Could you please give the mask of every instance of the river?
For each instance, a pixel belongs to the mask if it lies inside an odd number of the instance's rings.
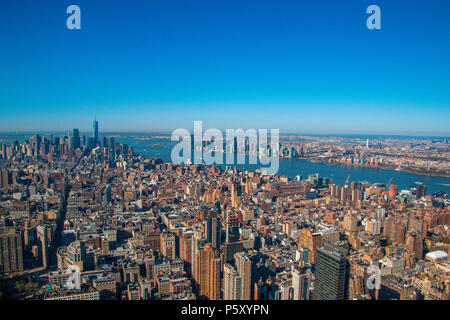
[[[303,179],[307,178],[309,174],[319,173],[320,177],[329,177],[336,183],[343,185],[349,176],[350,181],[368,181],[372,183],[378,182],[387,184],[392,177],[392,183],[399,186],[399,190],[407,189],[415,182],[423,182],[427,187],[427,193],[434,193],[440,191],[450,194],[450,179],[445,177],[430,176],[420,175],[403,171],[365,167],[342,165],[337,165],[313,162],[306,159],[280,159],[278,175],[293,177],[301,175]],[[166,139],[156,139],[140,140],[132,138],[116,138],[116,142],[125,143],[133,146],[134,152],[146,157],[156,157],[161,159],[166,162],[171,162],[171,149],[176,143]],[[261,165],[240,164],[235,166],[248,170],[260,169]]]
[[[450,196],[450,179],[445,177],[429,176],[416,174],[402,171],[365,167],[341,165],[337,165],[313,162],[305,159],[280,159],[278,175],[293,177],[301,175],[304,180],[311,174],[318,173],[322,177],[332,178],[334,182],[343,185],[349,176],[350,181],[363,181],[386,183],[392,178],[392,184],[399,185],[399,190],[408,189],[415,182],[423,182],[427,187],[427,193],[433,193],[443,191]],[[177,143],[165,138],[149,138],[143,139],[127,137],[115,137],[116,143],[125,143],[132,146],[136,153],[148,158],[153,157],[159,158],[166,162],[171,162],[171,153],[172,147]],[[0,142],[12,143],[15,139],[22,143],[29,135],[11,135],[7,136],[3,136]],[[260,168],[260,165],[241,164],[236,166],[248,170],[254,170]]]

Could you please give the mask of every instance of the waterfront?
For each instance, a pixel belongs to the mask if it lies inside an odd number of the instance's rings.
[[[427,193],[434,193],[440,191],[450,194],[450,178],[435,176],[429,176],[416,174],[404,171],[400,171],[367,167],[320,163],[311,161],[306,159],[280,159],[278,175],[293,177],[300,175],[305,179],[311,174],[318,173],[322,177],[329,177],[336,183],[343,185],[349,176],[349,181],[363,181],[386,183],[392,178],[392,184],[399,185],[399,190],[408,188],[415,182],[423,182],[427,187]],[[174,142],[167,138],[159,138],[153,137],[137,138],[137,136],[126,136],[118,134],[115,138],[117,143],[123,143],[133,147],[135,153],[139,154],[147,158],[153,157],[161,159],[166,162],[171,162],[171,155],[172,147],[178,143]],[[0,142],[12,143],[16,140],[22,143],[32,135],[17,135],[11,134],[3,136]],[[235,166],[248,170],[255,170],[260,168],[260,165],[255,165],[244,164]],[[223,169],[227,165],[221,165]]]
[[[450,179],[445,177],[430,176],[420,175],[403,171],[399,171],[384,169],[366,167],[343,165],[337,165],[314,162],[304,159],[280,159],[278,175],[293,177],[301,175],[303,179],[307,178],[309,174],[319,173],[321,177],[330,177],[334,182],[343,185],[349,176],[350,181],[368,181],[372,183],[378,182],[387,184],[392,177],[392,184],[399,185],[399,190],[408,188],[415,182],[423,182],[427,187],[428,193],[434,193],[440,191],[450,194]],[[177,144],[167,139],[146,139],[146,140],[131,138],[116,138],[117,142],[124,143],[132,145],[135,152],[145,157],[156,157],[161,159],[166,162],[171,162],[171,153],[172,147]],[[248,170],[256,170],[262,166],[256,165],[243,164],[234,166]],[[223,168],[227,165],[222,165]]]

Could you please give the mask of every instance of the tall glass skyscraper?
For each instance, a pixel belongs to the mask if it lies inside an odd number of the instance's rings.
[[[93,139],[94,147],[97,146],[98,140],[98,123],[95,118],[95,120],[93,122]]]
[[[80,139],[79,130],[77,129],[73,129],[73,131],[71,145],[73,149],[77,149],[80,148],[80,143],[81,143]]]

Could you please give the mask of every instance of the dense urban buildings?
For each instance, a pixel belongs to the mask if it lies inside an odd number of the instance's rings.
[[[312,172],[307,178],[266,175],[259,171],[227,167],[169,163],[157,158],[145,158],[135,153],[131,145],[119,143],[119,138],[102,135],[95,119],[92,133],[84,135],[77,129],[70,130],[66,136],[34,134],[23,142],[1,143],[0,178],[0,280],[2,297],[12,299],[81,300],[143,300],[156,299],[171,300],[218,299],[235,300],[358,300],[379,299],[448,300],[450,296],[450,266],[448,260],[450,232],[449,201],[443,193],[430,194],[425,183],[415,183],[405,190],[391,183],[347,180],[345,184],[335,183],[331,177],[323,177]],[[291,155],[304,156],[312,152],[311,145],[304,145]],[[363,144],[366,151],[376,146],[374,140]],[[449,146],[441,143],[438,148],[448,151]],[[370,286],[371,281],[380,285],[376,288]]]

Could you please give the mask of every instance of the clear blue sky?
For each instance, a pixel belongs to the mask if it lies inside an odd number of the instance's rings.
[[[179,0],[121,0],[109,1],[87,0],[1,0],[0,5],[0,131],[90,129],[94,115],[98,119],[101,131],[151,131],[181,127],[192,128],[193,120],[203,120],[204,127],[233,128],[239,127],[272,128],[303,133],[369,133],[450,135],[450,0],[306,0]],[[82,29],[70,31],[66,27],[66,9],[72,3],[81,7]],[[365,9],[373,3],[381,7],[381,30],[367,30]]]

